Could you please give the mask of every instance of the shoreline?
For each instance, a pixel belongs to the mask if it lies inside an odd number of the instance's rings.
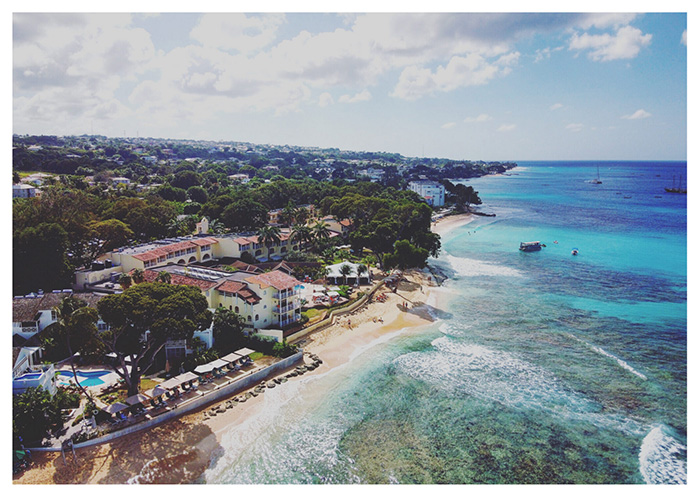
[[[253,388],[173,420],[146,432],[127,435],[109,443],[94,447],[76,450],[77,462],[67,453],[65,465],[60,453],[35,453],[33,467],[13,478],[13,484],[118,483],[198,483],[214,459],[214,455],[223,449],[220,444],[229,427],[244,423],[265,409],[264,392],[252,397],[245,402],[227,406],[229,399],[244,395]],[[330,326],[304,338],[302,346],[306,365],[311,362],[310,355],[318,356],[322,362],[315,370],[306,372],[304,376],[322,375],[351,362],[359,354],[381,342],[383,338],[405,333],[436,321],[429,311],[430,307],[439,308],[438,293],[429,291],[436,284],[429,272],[413,270],[405,273],[396,293],[385,289],[386,301],[369,303],[347,316],[338,319]],[[473,215],[448,216],[455,219],[448,223],[443,219],[441,228],[450,228],[466,223]],[[286,383],[297,382],[301,376],[296,376],[274,387],[284,389]],[[309,386],[307,381],[295,386],[302,391]],[[276,375],[280,379],[290,372],[293,368]],[[266,385],[272,381],[272,377],[265,380]]]
[[[466,213],[456,214],[443,217],[431,223],[431,229],[433,232],[438,234],[442,237],[452,230],[471,223],[478,217],[472,212]]]

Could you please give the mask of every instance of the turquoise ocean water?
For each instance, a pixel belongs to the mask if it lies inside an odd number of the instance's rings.
[[[211,483],[686,483],[687,407],[686,195],[666,194],[663,188],[686,173],[686,164],[625,162],[522,162],[508,175],[467,180],[482,195],[482,211],[495,213],[497,217],[482,217],[443,236],[443,253],[430,263],[450,276],[438,293],[441,311],[433,310],[437,322],[407,333],[396,332],[355,353],[351,362],[326,374],[302,378],[266,393],[263,413],[225,432],[221,450],[202,480]],[[519,253],[519,242],[536,240],[547,244],[539,253]],[[592,184],[598,169],[603,184]]]

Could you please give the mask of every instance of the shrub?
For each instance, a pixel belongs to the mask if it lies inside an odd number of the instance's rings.
[[[297,346],[289,344],[283,339],[282,343],[276,342],[273,347],[273,354],[274,356],[283,358],[288,357],[294,354],[297,350]]]

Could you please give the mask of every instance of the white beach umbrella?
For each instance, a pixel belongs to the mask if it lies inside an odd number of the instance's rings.
[[[101,409],[109,414],[113,414],[129,408],[129,406],[120,402],[115,403],[107,406]]]
[[[148,396],[142,393],[138,393],[138,394],[132,396],[125,399],[125,401],[128,405],[132,406],[146,401],[150,399],[149,398]]]
[[[204,364],[196,367],[194,370],[195,373],[202,374],[210,372],[215,368],[210,364],[212,363],[207,363],[209,364]]]

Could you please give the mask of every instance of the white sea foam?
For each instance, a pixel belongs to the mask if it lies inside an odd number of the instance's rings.
[[[368,351],[368,350],[385,343],[404,333],[407,328],[402,328],[395,331],[381,336],[366,344],[362,346],[358,347],[349,355],[348,362],[351,362],[361,355]]]
[[[675,438],[668,433],[668,429],[663,425],[659,425],[652,428],[643,441],[640,449],[639,458],[640,471],[646,483],[651,484],[687,484],[687,462],[683,459],[687,448]]]
[[[521,277],[524,275],[519,271],[509,267],[462,257],[456,257],[448,254],[444,258],[460,276],[474,277],[475,276],[498,276]]]
[[[352,423],[345,419],[345,412],[334,412],[330,415],[323,413],[328,391],[324,381],[325,373],[299,378],[269,390],[263,394],[263,406],[239,424],[228,426],[221,439],[222,453],[216,463],[205,472],[205,482],[212,483],[252,484],[263,481],[273,483],[296,483],[331,482],[334,469],[342,463],[345,483],[355,481],[352,462],[340,453],[339,445],[342,435]],[[311,384],[319,384],[317,388]]]
[[[444,390],[502,404],[514,409],[539,410],[555,416],[573,420],[589,422],[602,427],[638,435],[645,433],[644,427],[632,419],[619,415],[602,412],[601,406],[583,395],[568,388],[552,373],[543,368],[519,358],[513,354],[445,336],[433,340],[434,351],[414,352],[402,355],[394,360],[395,367],[402,373],[428,383]]]
[[[568,332],[568,335],[587,346],[592,350],[597,353],[614,360],[624,369],[644,380],[647,380],[647,377],[643,374],[636,370],[626,362],[613,354],[608,352],[600,347],[596,346]]]
[[[409,353],[397,358],[394,362],[403,373],[434,384],[439,387],[497,402],[516,408],[549,409],[556,411],[573,410],[580,412],[591,412],[597,409],[594,404],[576,393],[567,391],[552,374],[542,368],[524,361],[509,353],[445,337],[440,337],[432,342],[435,351]]]

